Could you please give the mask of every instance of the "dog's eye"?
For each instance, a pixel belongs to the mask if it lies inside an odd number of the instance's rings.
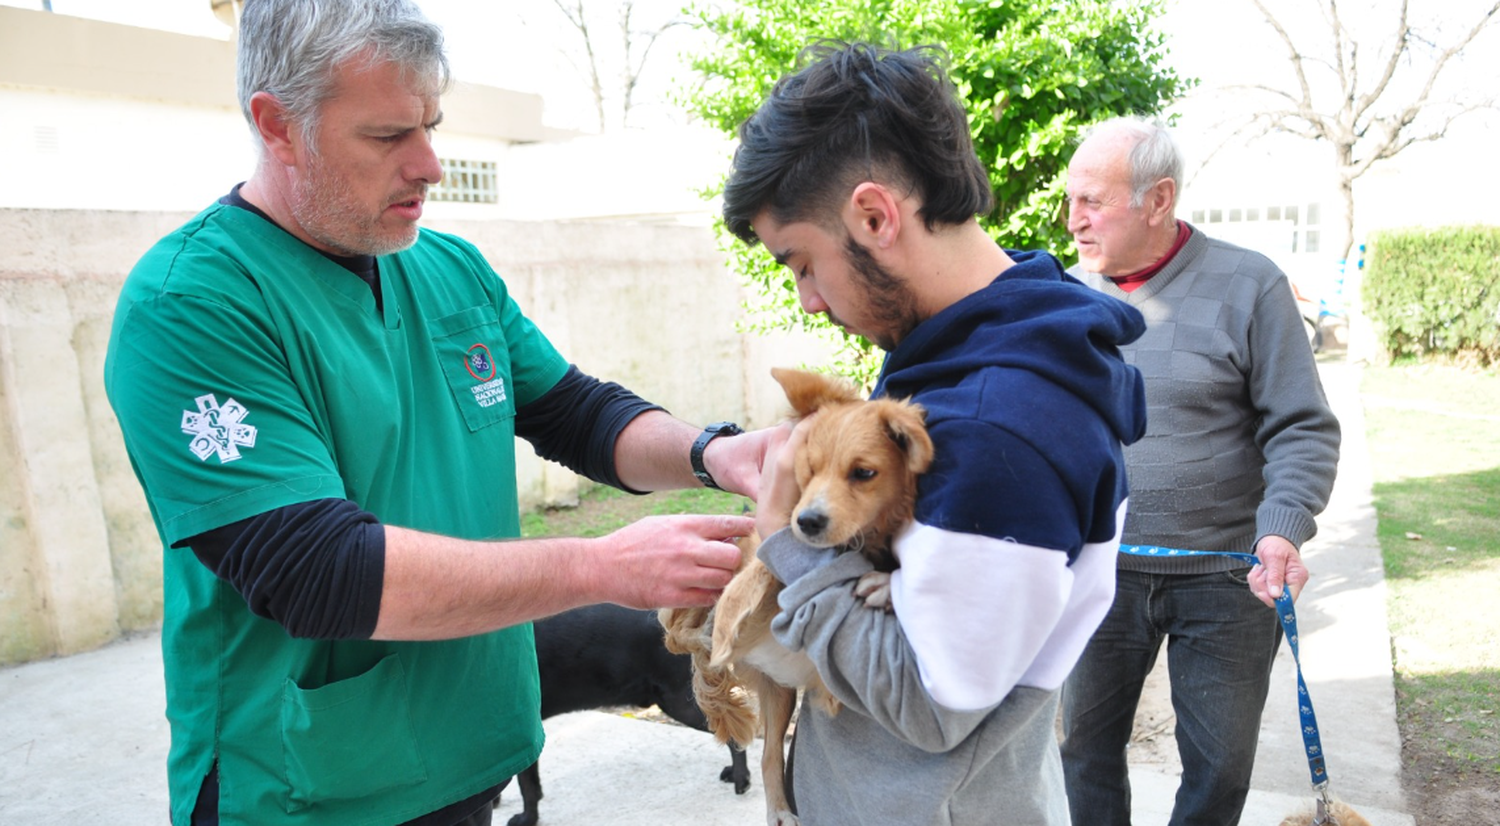
[[[856,467],[850,471],[849,478],[854,481],[868,481],[876,477],[878,473],[875,469]]]

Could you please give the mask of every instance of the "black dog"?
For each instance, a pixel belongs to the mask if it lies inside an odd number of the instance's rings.
[[[541,717],[611,706],[658,706],[663,713],[688,726],[707,732],[707,721],[693,697],[690,656],[667,652],[656,612],[630,609],[608,603],[576,609],[534,623],[540,677]],[[525,809],[510,819],[508,826],[535,826],[538,821],[538,802],[542,797],[538,766],[535,762],[516,777]],[[736,794],[743,794],[751,784],[745,753],[730,746],[731,764],[721,771],[720,780],[733,783]]]

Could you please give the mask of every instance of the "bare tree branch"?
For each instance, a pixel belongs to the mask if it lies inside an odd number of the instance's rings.
[[[1303,47],[1264,0],[1251,0],[1286,50],[1296,83],[1288,88],[1265,84],[1238,87],[1268,96],[1282,105],[1258,110],[1250,120],[1264,134],[1275,131],[1330,144],[1334,150],[1336,178],[1347,207],[1344,256],[1352,246],[1354,226],[1352,184],[1376,163],[1393,158],[1415,143],[1440,140],[1458,117],[1495,105],[1495,93],[1477,100],[1440,99],[1436,90],[1448,67],[1500,16],[1500,0],[1495,0],[1458,38],[1443,46],[1432,43],[1433,53],[1422,70],[1415,70],[1414,48],[1428,41],[1414,31],[1409,14],[1411,0],[1401,0],[1395,10],[1394,29],[1380,51],[1375,73],[1367,76],[1362,70],[1361,55],[1370,52],[1342,20],[1338,0],[1318,0],[1332,55],[1322,55]],[[1336,97],[1319,101],[1320,91],[1329,87],[1314,83],[1308,68],[1325,67],[1336,89]],[[1420,71],[1413,84],[1398,85],[1397,77]]]
[[[1221,87],[1227,91],[1259,91],[1283,99],[1293,106],[1300,106],[1303,101],[1284,90],[1262,84],[1231,84]]]
[[[1408,0],[1401,0],[1395,32],[1391,40],[1391,50],[1380,77],[1367,93],[1359,97],[1358,103],[1354,105],[1353,114],[1356,120],[1364,115],[1374,103],[1384,95],[1400,63],[1402,56],[1406,54],[1409,46],[1410,30],[1408,22]],[[1350,88],[1351,96],[1357,91]]]
[[[1270,12],[1260,0],[1251,0],[1276,32],[1286,47],[1294,69],[1301,92],[1301,100],[1310,107],[1312,100],[1311,90],[1304,70],[1300,52],[1283,26]]]
[[[1336,75],[1339,80],[1340,88],[1351,94],[1357,84],[1358,44],[1351,42],[1338,14],[1336,0],[1330,0],[1324,12],[1325,21],[1329,25],[1333,40],[1333,49],[1335,57]],[[1350,52],[1347,68],[1344,56],[1346,49]]]
[[[601,131],[605,128],[604,94],[599,72],[598,60],[593,48],[593,43],[586,18],[583,0],[576,0],[570,7],[561,0],[553,0],[554,4],[578,33],[582,41],[586,60],[583,69],[593,97],[598,124]]]
[[[610,129],[610,114],[618,115],[618,125],[628,126],[629,116],[636,106],[636,93],[653,49],[663,32],[686,23],[677,17],[655,29],[640,29],[635,26],[636,0],[552,0],[553,4],[578,34],[583,60],[581,65],[565,50],[565,55],[588,83],[600,132]],[[607,7],[612,3],[617,8],[616,22],[619,52],[606,47],[601,51],[597,32],[590,27],[588,11]],[[621,97],[616,102],[611,96],[616,88]],[[617,79],[607,84],[604,79],[606,74]]]
[[[1493,20],[1500,9],[1500,0],[1497,0],[1472,28],[1463,39],[1441,52],[1430,71],[1420,94],[1402,113],[1403,122],[1409,124],[1414,120],[1417,113],[1427,105],[1428,99],[1441,73],[1449,61],[1464,50]]]

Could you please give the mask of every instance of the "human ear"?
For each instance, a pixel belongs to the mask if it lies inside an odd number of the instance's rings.
[[[273,95],[262,91],[253,94],[250,100],[250,116],[256,131],[260,136],[269,154],[282,164],[288,166],[296,166],[297,154],[296,149],[301,136],[288,119],[286,107]]]
[[[894,245],[901,229],[901,214],[895,197],[891,191],[881,184],[867,181],[858,185],[852,192],[846,212],[846,224],[851,236],[874,248],[887,249]]]
[[[1176,197],[1176,182],[1171,178],[1163,178],[1154,185],[1149,192],[1147,201],[1149,222],[1153,224],[1160,224],[1172,219],[1174,213]]]

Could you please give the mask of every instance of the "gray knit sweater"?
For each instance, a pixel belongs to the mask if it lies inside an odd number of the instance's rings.
[[[1143,313],[1149,328],[1143,337],[1121,349],[1126,360],[1143,372],[1149,419],[1145,438],[1125,449],[1131,489],[1123,542],[1193,550],[1251,552],[1261,535],[1279,535],[1299,547],[1316,533],[1315,517],[1326,506],[1335,478],[1340,440],[1339,424],[1329,408],[1287,277],[1264,255],[1207,237],[1194,227],[1187,242],[1162,270],[1133,292],[1122,291],[1107,278],[1075,267],[1069,272],[1096,289],[1130,303]],[[1245,567],[1229,557],[1145,557],[1120,554],[1119,568],[1159,573],[1201,573]]]

